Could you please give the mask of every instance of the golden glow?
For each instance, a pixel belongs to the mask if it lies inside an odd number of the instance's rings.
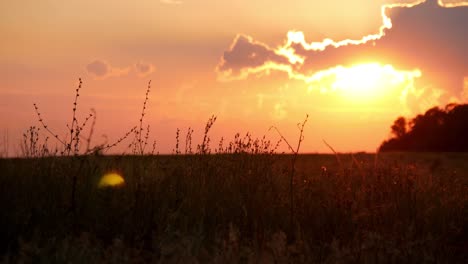
[[[336,74],[336,80],[333,85],[334,86],[343,90],[351,96],[362,97],[366,97],[378,93],[378,90],[384,88],[379,86],[383,80],[384,69],[378,64],[362,64],[364,65],[359,65],[349,68],[344,69]]]
[[[357,64],[350,67],[337,66],[326,70],[320,71],[309,77],[300,76],[300,78],[309,83],[309,92],[313,90],[318,90],[322,93],[335,92],[340,92],[346,96],[355,99],[367,99],[379,97],[383,97],[396,87],[403,87],[403,90],[412,89],[414,78],[420,78],[421,72],[417,69],[410,71],[397,70],[391,65],[382,65],[378,63],[367,63],[365,64]]]
[[[335,76],[335,80],[331,86],[331,90],[338,90],[342,92],[344,96],[354,100],[363,100],[368,99],[381,98],[388,94],[394,87],[398,87],[402,84],[409,84],[413,78],[420,76],[420,70],[408,71],[401,71],[397,70],[390,65],[382,65],[378,63],[369,63],[367,64],[360,64],[345,68],[346,67],[339,67],[331,69],[332,72]]]
[[[100,188],[111,187],[115,187],[123,185],[125,182],[122,176],[116,173],[107,173],[101,178],[98,184],[99,189]]]

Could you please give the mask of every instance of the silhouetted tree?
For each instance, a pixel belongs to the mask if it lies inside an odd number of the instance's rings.
[[[397,118],[391,128],[393,137],[383,142],[380,147],[380,151],[427,151],[460,152],[468,151],[468,105],[449,104],[443,110],[437,107],[432,108],[426,111],[425,115],[418,115],[408,122],[402,117]]]
[[[406,133],[406,119],[403,117],[399,117],[399,118],[395,120],[394,124],[391,126],[392,134],[397,138],[402,138]]]

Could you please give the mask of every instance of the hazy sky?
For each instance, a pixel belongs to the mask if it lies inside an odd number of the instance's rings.
[[[254,136],[278,139],[276,134],[267,130],[274,124],[293,142],[297,139],[297,125],[308,113],[310,118],[305,131],[304,152],[329,152],[322,139],[327,140],[337,151],[374,151],[389,134],[389,126],[399,115],[412,116],[436,105],[443,106],[449,102],[464,103],[468,98],[468,8],[466,2],[452,1],[416,3],[409,1],[361,0],[335,0],[321,1],[299,0],[242,0],[230,1],[208,0],[91,0],[18,0],[0,1],[0,134],[9,133],[10,154],[17,154],[22,132],[32,125],[38,124],[32,103],[37,103],[49,126],[60,135],[65,136],[70,118],[74,93],[80,76],[84,81],[79,100],[79,118],[83,119],[93,107],[97,112],[96,132],[92,142],[96,144],[104,142],[104,133],[111,142],[138,123],[148,81],[153,80],[145,122],[151,126],[150,138],[157,140],[159,152],[170,153],[174,147],[177,127],[184,134],[189,126],[195,129],[194,143],[200,142],[206,120],[214,113],[218,118],[211,132],[215,143],[222,135],[228,141],[237,133],[251,132]]]

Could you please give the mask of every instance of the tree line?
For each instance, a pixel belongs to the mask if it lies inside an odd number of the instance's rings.
[[[438,107],[434,107],[428,110],[424,114],[420,114],[413,118],[408,120],[403,117],[398,117],[391,127],[391,131],[392,135],[390,139],[384,141],[378,149],[383,152],[394,151],[434,152],[464,152],[468,151],[468,104],[449,104],[443,109]]]

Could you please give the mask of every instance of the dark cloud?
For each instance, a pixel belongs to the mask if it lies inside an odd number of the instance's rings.
[[[218,74],[223,76],[240,77],[239,73],[246,72],[258,72],[252,69],[264,67],[270,62],[283,66],[288,65],[288,70],[303,76],[309,76],[319,71],[331,68],[337,65],[351,65],[360,63],[377,61],[384,64],[390,64],[399,69],[420,69],[422,73],[419,85],[443,88],[453,94],[460,95],[463,90],[463,78],[468,75],[468,6],[446,7],[440,6],[436,0],[429,0],[423,3],[415,5],[389,5],[384,9],[387,17],[383,17],[383,24],[378,34],[367,36],[360,40],[346,40],[338,42],[329,41],[306,43],[301,32],[289,32],[286,44],[276,49],[270,47],[243,36],[237,38],[230,49],[225,52],[217,68]]]
[[[140,61],[134,65],[135,70],[139,76],[144,77],[142,76],[146,76],[154,72],[155,68],[153,64]]]
[[[110,68],[109,64],[103,61],[99,60],[95,60],[87,65],[86,68],[88,72],[89,73],[99,78],[103,78],[109,74],[110,72]]]
[[[121,68],[111,66],[107,61],[97,59],[90,63],[86,67],[86,69],[89,74],[93,76],[97,79],[104,79],[110,77],[114,77],[121,76],[129,74],[132,68],[138,76],[143,77],[148,75],[154,72],[155,68],[153,64],[141,61],[136,63],[132,66]]]
[[[242,35],[238,35],[233,42],[229,50],[224,52],[224,55],[220,63],[217,67],[217,72],[224,72],[228,74],[232,77],[243,75],[243,70],[259,67],[269,62],[276,64],[289,64],[288,58],[279,54],[262,43],[255,42],[252,38]]]

